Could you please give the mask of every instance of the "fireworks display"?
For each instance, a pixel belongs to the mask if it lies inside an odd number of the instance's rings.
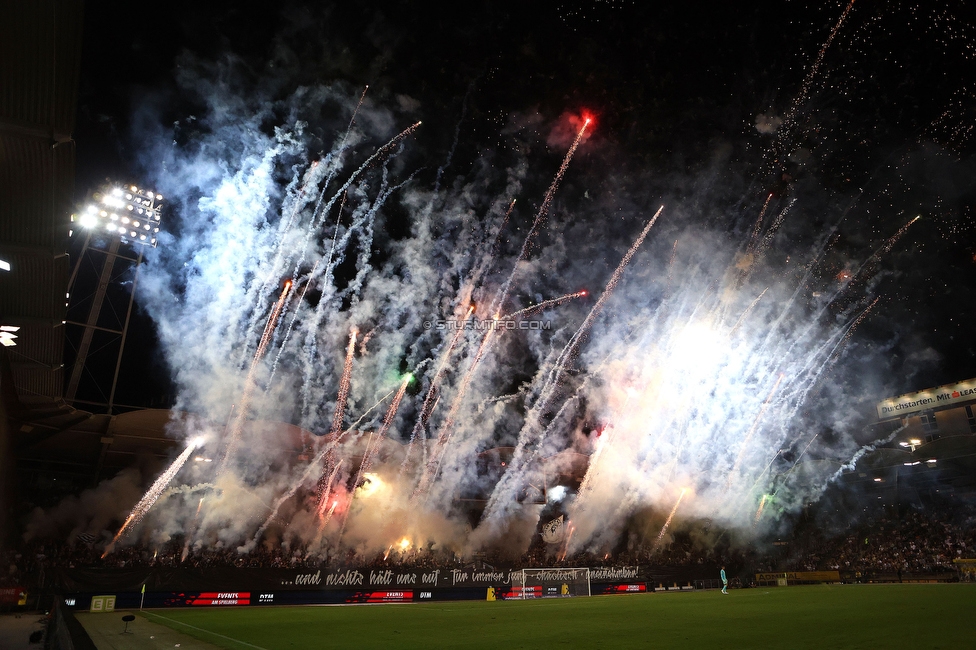
[[[836,161],[846,179],[848,159],[839,154],[845,128],[820,115],[817,99],[840,66],[833,58],[865,37],[860,5],[851,0],[831,16],[776,113],[756,115],[748,147],[721,144],[700,166],[658,175],[627,161],[604,113],[595,118],[576,103],[558,118],[513,113],[499,129],[499,151],[465,152],[466,102],[447,153],[431,144],[443,130],[409,97],[335,83],[240,99],[206,84],[207,125],[191,138],[156,127],[150,167],[156,184],[180,212],[141,272],[138,300],[153,320],[178,393],[174,411],[193,413],[170,429],[189,443],[132,510],[104,552],[133,540],[184,536],[183,559],[201,547],[238,548],[278,545],[320,558],[347,551],[383,556],[439,547],[466,557],[489,548],[519,554],[533,542],[543,516],[566,517],[566,533],[549,551],[558,558],[582,551],[606,557],[640,530],[638,543],[656,549],[682,524],[706,519],[747,538],[775,528],[782,517],[818,499],[839,472],[879,441],[864,437],[863,402],[889,387],[887,342],[861,341],[889,304],[882,290],[899,278],[888,262],[935,218],[916,204],[895,211],[888,186],[821,182],[819,174]],[[186,463],[204,435],[216,463]],[[205,496],[177,490],[160,501],[166,487],[208,484]],[[910,156],[887,155],[884,170],[910,168]],[[460,169],[459,150],[477,161]]]
[[[103,557],[111,552],[117,542],[124,536],[131,526],[139,523],[146,515],[178,473],[195,449],[203,442],[198,438],[191,441],[173,462],[155,481],[138,502],[126,518],[124,523],[104,551]]]

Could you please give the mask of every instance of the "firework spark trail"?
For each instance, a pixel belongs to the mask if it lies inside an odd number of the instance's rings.
[[[456,417],[478,365],[492,345],[495,334],[501,329],[494,325],[486,334],[468,370],[464,376],[446,417],[435,448],[435,454],[430,458],[433,465],[432,470],[425,472],[423,483],[427,483],[434,478],[445,448],[452,436]],[[518,317],[525,316],[572,299],[588,295],[587,290],[583,290],[551,299],[508,315],[500,319],[496,318],[494,322],[513,320]],[[420,491],[425,491],[428,484]]]
[[[259,364],[264,355],[279,318],[282,307],[290,291],[292,283],[289,279],[285,284],[281,294],[270,315],[260,342],[253,359],[246,378],[240,402],[238,413],[230,430],[225,451],[217,472],[218,476],[224,473],[232,459],[242,431],[245,419],[247,417],[252,396],[256,386],[256,377]]]
[[[515,486],[531,459],[528,449],[532,444],[540,441],[546,431],[541,422],[542,417],[558,390],[558,382],[565,367],[570,359],[574,358],[584,338],[600,313],[619,282],[633,257],[644,241],[664,209],[662,204],[648,222],[612,274],[600,297],[591,309],[581,325],[564,347],[546,378],[535,403],[526,415],[524,423],[518,439],[510,468],[494,488],[485,511],[483,521],[490,521],[501,515],[510,504],[504,503],[506,494]]]
[[[810,381],[811,386],[835,364],[840,358],[840,353],[845,345],[851,338],[859,325],[866,319],[880,299],[880,295],[872,301],[856,318],[852,320],[845,330],[838,336],[833,337],[826,342],[825,346],[833,341],[833,346],[825,356],[816,373],[812,374]]]
[[[375,435],[371,434],[352,488],[354,495],[364,476],[371,467],[376,448],[386,437],[409,385],[412,381],[414,376],[410,373],[406,373],[396,394],[388,409],[382,425]],[[341,540],[351,511],[351,504],[345,513],[336,542],[337,547]]]
[[[249,344],[261,319],[262,310],[260,306],[270,291],[272,286],[282,274],[283,261],[286,255],[285,239],[301,210],[309,202],[305,199],[309,187],[317,184],[320,180],[317,160],[310,165],[305,175],[305,179],[297,195],[293,200],[293,206],[286,218],[282,219],[279,225],[274,246],[275,256],[254,294],[258,305],[252,311],[243,340],[248,343],[242,347],[239,364],[242,369],[249,351]]]
[[[326,191],[339,171],[339,165],[335,163],[346,146],[353,126],[356,122],[356,117],[366,98],[366,93],[369,89],[368,83],[359,98],[345,131],[342,135],[342,139],[334,150],[334,154],[327,157],[324,178],[315,180],[315,185],[322,184],[322,189],[316,202],[315,207],[312,211],[313,219],[318,210]],[[266,282],[270,283],[272,278],[277,271],[279,264],[285,253],[285,249],[282,245],[282,241],[279,237],[275,262],[272,266]],[[300,207],[305,204],[296,201],[295,208],[283,231],[288,233]],[[298,271],[301,266],[300,260],[295,266],[295,270],[292,274],[292,279],[298,279]],[[320,164],[316,161],[311,164],[309,171],[313,171]],[[308,182],[301,190],[299,198],[304,197]],[[342,212],[341,204],[338,210],[341,216]],[[343,192],[343,203],[345,203],[345,192]],[[262,293],[268,289],[266,285]]]
[[[748,316],[752,312],[769,289],[769,287],[766,287],[741,315],[729,332],[728,337],[731,338],[736,333],[738,329]]]
[[[846,285],[839,288],[824,302],[815,318],[809,320],[809,325],[800,337],[796,337],[788,351],[790,352],[813,332],[819,319],[840,296],[851,290],[857,280],[867,274],[867,269],[871,269],[871,263],[879,258],[882,252],[890,251],[895,244],[907,231],[910,226],[922,217],[916,217],[903,226],[861,264],[854,273],[852,278]],[[818,352],[831,348],[823,357],[817,372],[808,372],[815,360],[814,358],[808,358],[802,372],[807,374],[806,389],[812,388],[825,369],[831,365],[832,359],[836,361],[835,354],[848,339],[843,337],[843,331],[841,336],[833,336],[824,341]],[[764,352],[773,335],[785,319],[800,293],[800,289],[806,284],[811,276],[814,263],[828,250],[827,237],[802,278],[797,284],[792,296],[780,313],[779,317],[768,330],[768,334],[759,351]],[[864,319],[859,317],[846,329],[850,333]],[[877,299],[864,311],[870,313]],[[795,403],[793,410],[794,414],[799,409],[799,403]],[[837,230],[835,225],[831,232]],[[791,208],[792,202],[786,209]],[[867,313],[861,314],[866,317]]]
[[[185,561],[188,555],[192,536],[194,535],[204,499],[204,497],[201,497],[193,519],[189,528],[186,532],[184,545],[181,556],[181,563]]]
[[[888,254],[898,241],[908,230],[911,226],[921,218],[921,216],[917,216],[910,221],[897,231],[894,235],[889,238],[881,248],[878,254]]]
[[[322,205],[327,187],[323,187],[322,193],[311,218],[301,248],[301,255],[296,263],[293,275],[297,275],[300,268],[305,259],[313,234],[320,229],[332,207],[340,196],[344,205],[347,190],[356,180],[363,173],[376,161],[390,152],[400,143],[417,129],[423,123],[419,121],[403,131],[379,148],[356,169],[323,206]],[[325,313],[325,305],[329,301],[322,299],[316,309],[310,331],[316,331]],[[329,278],[333,271],[332,256],[335,250],[335,240],[333,242],[328,263],[322,271],[324,277]],[[310,387],[307,380],[303,386],[303,415],[307,413]],[[306,346],[306,365],[310,366],[315,352],[313,344]],[[360,220],[351,225],[343,239],[344,244],[351,234],[365,220]],[[342,215],[340,210],[333,239],[337,236],[339,221]],[[371,212],[370,217],[379,207],[378,203]],[[314,276],[310,276],[309,282],[313,282]]]
[[[463,378],[443,423],[437,440],[424,467],[422,474],[414,493],[415,497],[422,495],[426,496],[433,481],[436,477],[445,452],[453,436],[455,419],[480,361],[488,350],[497,331],[493,328],[488,330],[466,373]]]
[[[285,281],[285,283],[282,291],[270,314],[255,355],[255,360],[259,360],[263,357],[265,353],[274,331],[283,306],[293,284],[291,280]]]
[[[360,235],[360,252],[357,262],[357,274],[348,284],[339,297],[358,294],[367,275],[372,268],[368,263],[371,252],[374,221],[379,210],[392,193],[400,189],[414,177],[416,171],[404,181],[391,187],[387,183],[385,168],[383,181],[380,191],[372,205],[352,223],[340,239],[339,250],[344,250],[355,231],[362,230],[365,234]],[[310,413],[313,381],[315,375],[315,360],[318,352],[316,334],[319,330],[336,295],[331,280],[332,273],[337,263],[330,259],[323,272],[325,280],[326,290],[320,298],[316,307],[305,327],[305,354],[302,362],[304,366],[303,380],[301,390],[303,423]]]
[[[494,260],[496,257],[500,249],[501,240],[517,201],[517,199],[513,198],[510,203],[499,226],[489,254],[490,259]]]
[[[755,514],[754,518],[753,527],[757,526],[759,522],[768,499],[769,495],[763,494],[757,510]]]
[[[531,315],[573,299],[586,296],[589,294],[585,289],[580,291],[563,295],[559,297],[547,300],[504,316],[499,321],[509,321],[514,319]]]
[[[347,192],[344,190],[340,203],[339,208],[337,212],[335,225],[333,231],[333,235],[328,256],[325,267],[326,269],[330,269],[334,256],[340,226],[343,213],[347,199]]]
[[[363,90],[351,117],[350,122],[343,139],[343,143],[346,141],[360,109],[363,103],[369,88],[369,84],[366,84]]]
[[[801,106],[808,98],[813,82],[817,75],[826,53],[855,4],[855,0],[851,0],[834,26],[810,68],[800,87],[800,91],[792,103],[791,107],[784,120],[784,133],[791,127]]]
[[[519,264],[525,259],[533,244],[533,240],[538,233],[547,215],[556,191],[564,176],[590,122],[590,118],[586,118],[574,141],[564,158],[559,169],[545,195],[531,227],[524,241],[519,255],[515,262],[508,278],[501,288],[493,305],[495,311],[502,309],[515,276],[519,269]]]
[[[500,247],[501,239],[516,204],[516,199],[512,198],[501,222],[498,226],[491,246],[487,254],[479,257],[471,272],[469,277],[458,290],[456,304],[463,304],[471,300],[472,293],[480,287],[482,279],[493,269]],[[489,308],[489,314],[498,314],[494,302]],[[496,292],[496,300],[498,295]]]
[[[614,271],[603,292],[586,317],[584,321],[565,346],[556,363],[550,372],[546,382],[549,387],[548,391],[544,388],[539,402],[541,409],[532,408],[538,412],[545,410],[557,385],[559,379],[567,364],[577,353],[582,342],[613,292],[631,260],[644,241],[664,209],[663,204],[654,214]]]
[[[119,539],[128,531],[131,526],[139,522],[148,512],[169,484],[186,462],[194,450],[202,444],[202,439],[196,438],[189,442],[186,448],[156,480],[133,508],[124,523],[105,550],[101,557],[106,557],[114,548]]]
[[[772,466],[776,459],[783,453],[784,449],[778,449],[773,455],[762,471],[758,474],[750,489],[750,492],[754,490]],[[815,434],[813,439],[811,439],[811,444],[814,438],[819,434]]]
[[[409,385],[413,379],[413,374],[407,373],[404,377],[398,390],[388,409],[383,422],[375,437],[376,442],[373,444],[368,444],[361,463],[353,489],[358,486],[364,474],[368,472],[371,466],[376,449],[380,442],[385,439],[388,433]]]
[[[312,546],[317,546],[321,539],[323,531],[330,521],[338,505],[338,500],[334,498],[327,512],[322,513],[322,509],[320,507],[320,523],[319,523],[316,541]]]
[[[586,472],[577,492],[578,497],[577,501],[581,503],[588,495],[599,472],[600,462],[605,452],[612,444],[613,435],[615,431],[613,424],[609,423],[604,428],[599,438],[598,444],[589,461]]]
[[[878,296],[860,313],[848,329],[843,338],[844,343],[848,342],[851,338],[859,325],[865,320],[882,297]]]
[[[794,197],[779,214],[765,234],[756,249],[755,254],[758,260],[768,249],[776,233],[797,200]]]
[[[327,440],[332,443],[337,443],[343,431],[342,427],[348,395],[358,330],[355,326],[350,332],[346,355],[330,431]],[[331,494],[334,480],[342,461],[337,459],[337,449],[336,445],[331,445],[325,458],[322,476],[328,478],[321,487],[319,510],[320,516]]]
[[[291,232],[291,227],[300,210],[307,202],[300,201],[306,196],[306,191],[311,184],[322,184],[322,189],[315,204],[309,228],[314,224],[316,216],[328,187],[339,171],[339,165],[335,164],[345,147],[359,111],[362,105],[369,87],[366,85],[353,112],[346,130],[338,146],[331,155],[327,157],[324,175],[321,179],[316,175],[319,162],[315,161],[311,164],[304,183],[295,202],[295,206],[288,219],[284,220],[279,229],[278,241],[275,247],[276,256],[257,295],[262,296],[266,294],[275,278],[279,275],[279,268],[285,256],[284,233]],[[249,326],[244,340],[249,341],[257,322],[259,312],[256,310]],[[304,250],[292,274],[293,281],[297,279],[300,267],[305,255]],[[309,236],[306,235],[306,248]],[[314,270],[308,281],[314,276]],[[345,198],[343,191],[343,203]]]
[[[876,441],[868,445],[862,446],[852,457],[849,461],[841,466],[827,481],[824,487],[839,478],[843,472],[855,469],[857,462],[866,454],[875,450],[880,446],[892,441],[896,436],[908,427],[908,421],[906,418],[903,425],[884,438]]]
[[[754,249],[758,239],[766,212],[773,197],[773,193],[770,193],[763,205],[752,232],[747,247],[747,252],[751,253]]]
[[[674,517],[683,498],[687,492],[689,488],[681,488],[678,498],[670,512],[662,528],[657,537],[655,544],[655,548],[659,548],[668,529]]]
[[[444,351],[432,378],[419,415],[412,431],[406,455],[402,464],[402,470],[406,464],[412,448],[416,441],[418,436],[422,434],[427,422],[432,414],[436,401],[440,379],[446,369],[453,351],[460,340],[466,332],[464,325],[475,311],[475,306],[471,305],[468,310],[462,326],[458,328],[446,349]]]
[[[347,192],[343,191],[336,217],[336,221],[328,257],[325,266],[327,272],[330,269],[334,256],[341,220],[347,197]],[[306,284],[306,288],[312,284],[312,281],[315,276],[315,271],[320,260],[317,260],[310,273]],[[295,272],[296,276],[301,263],[296,265]],[[328,278],[328,273],[326,272],[324,277]]]
[[[422,122],[418,121],[401,132],[379,148],[351,174],[349,178],[344,182],[319,211],[322,215],[312,221],[312,226],[306,234],[305,244],[302,248],[303,254],[298,264],[304,260],[304,255],[313,232],[321,227],[325,219],[338,198],[345,193],[348,189],[359,177],[363,173],[378,160],[389,153],[405,139],[420,127]]]
[[[348,397],[355,350],[356,341],[358,336],[358,329],[354,327],[350,331],[348,345],[338,392],[336,404],[329,436],[333,439],[337,437],[342,430],[345,408]]]
[[[850,290],[859,283],[866,281],[875,268],[881,256],[890,252],[898,241],[904,236],[912,225],[922,218],[917,216],[903,226],[891,236],[876,250],[851,274],[851,278],[846,285],[837,290],[831,298],[832,300],[839,296],[846,291]]]
[[[663,300],[666,301],[671,297],[671,291],[673,279],[673,274],[674,264],[678,242],[677,238],[673,245],[671,255],[669,261],[667,279]]]
[[[571,521],[567,521],[566,525],[567,527],[567,533],[566,538],[559,560],[564,561],[568,552],[568,551],[573,534],[575,531],[575,527]]]
[[[460,387],[452,403],[433,452],[426,463],[414,495],[426,494],[432,481],[436,475],[445,449],[453,434],[455,417],[480,361],[489,348],[494,337],[494,329],[487,332],[471,365],[465,374]],[[519,265],[531,249],[532,243],[546,217],[556,191],[560,184],[591,120],[586,118],[546,193],[509,276],[496,295],[492,303],[491,313],[496,314],[504,305]],[[505,217],[506,222],[515,204],[514,198]]]
[[[319,262],[317,260],[308,276],[289,323],[273,363],[268,382],[270,385],[276,373],[281,358],[299,315],[300,308],[304,301],[306,293],[311,285],[311,281]]]
[[[344,459],[340,459],[335,465],[328,477],[322,492],[317,510],[320,520],[322,517],[332,492],[335,482],[335,480],[344,461]],[[320,523],[319,527],[320,531],[324,527],[325,523]]]
[[[369,207],[362,220],[363,226],[359,233],[358,242],[359,252],[356,263],[357,271],[355,277],[351,279],[346,287],[336,295],[340,299],[358,296],[368,278],[369,274],[373,269],[369,262],[372,254],[375,219],[379,211],[392,194],[400,190],[414,179],[419,170],[412,172],[401,182],[391,185],[388,181],[389,170],[384,166],[382,174],[382,180],[376,198]],[[342,239],[343,246],[347,245],[349,238],[349,232]]]
[[[323,208],[323,203],[329,186],[340,170],[340,166],[337,162],[345,148],[359,111],[369,87],[366,85],[354,110],[347,127],[339,144],[327,158],[327,165],[320,192],[314,208],[306,231],[304,243],[301,249],[301,254],[295,266],[293,277],[297,275],[306,255],[309,241],[316,229],[320,227],[335,201],[337,195],[341,193],[344,201],[346,190],[355,178],[388,147],[393,143],[405,137],[406,132],[401,133],[374,153],[347,181],[329,200]],[[411,131],[419,126],[419,122],[407,130]],[[317,218],[321,211],[322,217]]]
[[[315,472],[321,472],[320,468],[327,455],[332,451],[345,434],[352,430],[374,409],[394,393],[394,389],[365,411],[354,424],[334,440],[326,442],[325,446],[309,463],[300,478],[291,484],[288,490],[277,499],[271,508],[271,512],[264,522],[258,529],[251,541],[242,548],[249,551],[255,547],[260,538],[273,521],[282,505],[296,493],[298,489],[304,485]]]
[[[741,444],[739,453],[728,476],[728,487],[730,487],[735,476],[737,475],[743,459],[748,449],[748,446],[753,436],[757,430],[771,402],[786,373],[780,373],[775,383],[769,393]]]

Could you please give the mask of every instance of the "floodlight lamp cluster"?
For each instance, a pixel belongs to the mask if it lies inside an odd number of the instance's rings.
[[[85,207],[81,214],[75,217],[83,228],[105,232],[118,237],[123,242],[156,247],[160,227],[163,196],[148,189],[140,188],[134,185],[126,186],[112,186],[104,188],[93,195],[93,202]]]
[[[17,336],[15,333],[19,331],[20,327],[18,326],[4,325],[0,325],[0,345],[7,347],[11,347],[16,345]]]

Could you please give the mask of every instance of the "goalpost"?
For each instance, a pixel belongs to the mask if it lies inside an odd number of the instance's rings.
[[[555,597],[591,596],[590,581],[590,568],[540,568],[538,569],[523,569],[513,576],[513,590],[521,599]]]

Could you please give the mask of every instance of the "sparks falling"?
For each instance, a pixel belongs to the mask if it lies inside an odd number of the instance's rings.
[[[766,504],[768,499],[769,495],[763,494],[756,512],[754,518],[753,527],[757,526],[761,518]]]
[[[201,438],[192,439],[184,450],[163,473],[156,480],[133,508],[122,526],[116,534],[104,552],[101,557],[106,557],[114,548],[119,539],[129,530],[131,526],[139,522],[149,511],[192,454],[194,450],[202,444]]]
[[[229,437],[219,469],[219,473],[223,473],[232,459],[238,443],[245,420],[249,412],[251,402],[256,386],[256,375],[276,327],[283,307],[292,287],[291,280],[285,282],[283,289],[268,318],[257,349],[250,365],[248,373],[245,379],[244,388],[240,401],[237,416],[231,428]]]
[[[340,381],[338,394],[330,432],[330,436],[334,439],[342,430],[346,404],[348,397],[350,381],[353,365],[356,342],[358,335],[358,329],[352,328],[350,332],[343,369]]]
[[[511,286],[520,264],[526,257],[534,244],[534,240],[546,218],[554,196],[568,168],[573,157],[583,138],[585,131],[591,122],[591,118],[585,118],[582,126],[578,132],[574,141],[565,156],[557,172],[546,193],[533,221],[532,225],[524,241],[520,253],[513,266],[510,274],[500,290],[493,307],[493,311],[504,309],[504,305],[509,293]]]
[[[596,175],[572,165],[593,123],[584,117],[556,172],[534,170],[529,146],[513,154],[513,166],[461,172],[450,160],[422,160],[432,149],[408,142],[420,124],[393,126],[401,113],[364,101],[365,92],[345,98],[335,135],[313,122],[253,127],[239,160],[198,159],[215,178],[187,201],[187,224],[207,224],[151,285],[168,289],[150,302],[180,388],[178,407],[209,422],[222,421],[232,400],[237,404],[222,436],[221,472],[195,465],[229,497],[207,499],[207,517],[192,516],[192,502],[185,501],[165,530],[185,529],[187,551],[229,540],[242,551],[285,541],[311,555],[355,550],[374,558],[405,548],[445,548],[460,556],[510,543],[513,526],[531,533],[539,491],[567,520],[565,542],[555,555],[610,549],[643,513],[669,514],[656,543],[684,517],[713,517],[723,526],[748,531],[759,523],[767,494],[776,493],[776,513],[817,498],[828,479],[808,458],[847,461],[853,452],[847,439],[829,444],[814,433],[833,413],[809,417],[810,395],[838,410],[852,405],[823,376],[848,378],[838,360],[859,346],[845,345],[878,301],[868,279],[917,218],[886,240],[869,258],[830,248],[831,232],[811,232],[815,223],[838,224],[847,216],[830,213],[844,189],[822,202],[811,187],[777,180],[775,190],[729,199],[719,191],[650,178],[636,190],[626,169],[595,184]],[[781,164],[829,62],[827,57],[855,4],[850,1],[809,67],[773,146]],[[421,326],[427,319],[514,321],[553,312],[551,333],[459,327],[449,333]],[[665,241],[654,241],[659,208],[649,220],[642,207],[668,200]],[[481,461],[500,445],[513,445],[513,455],[485,470]],[[548,499],[553,479],[577,493],[564,501]],[[424,388],[412,395],[409,378],[390,375],[409,366]],[[573,288],[605,282],[594,303],[579,304],[589,293]],[[562,138],[562,123],[550,139],[538,128],[532,138],[551,146]],[[591,155],[609,164],[609,144],[599,142]],[[349,427],[346,412],[376,402]],[[113,544],[146,513],[131,513]],[[573,185],[564,206],[555,209],[560,187]],[[516,205],[539,205],[519,223]],[[244,422],[254,450],[240,452]],[[839,286],[832,281],[838,268],[850,269]],[[282,277],[291,279],[269,310]],[[602,261],[620,262],[606,277]],[[592,434],[592,422],[606,423],[600,436]]]
[[[656,546],[660,547],[660,546],[667,531],[671,524],[681,502],[688,490],[688,488],[681,488],[679,495],[657,537]]]

